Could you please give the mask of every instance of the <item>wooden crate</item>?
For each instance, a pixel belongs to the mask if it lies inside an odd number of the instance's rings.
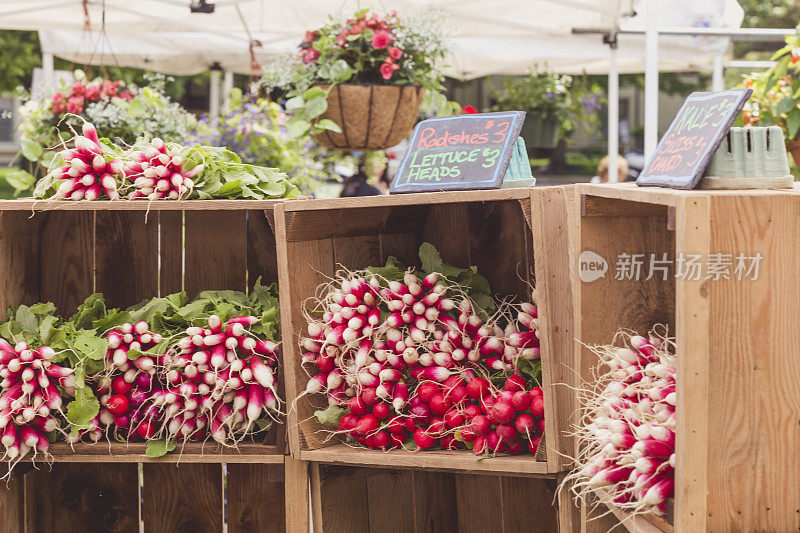
[[[0,319],[4,319],[6,307],[45,301],[55,302],[60,313],[68,316],[93,291],[103,292],[108,306],[126,307],[143,299],[184,289],[190,297],[205,289],[247,290],[260,275],[267,282],[277,281],[275,241],[270,222],[275,201],[110,202],[106,201],[58,203],[19,200],[0,202]],[[144,444],[77,444],[74,451],[63,442],[51,446],[55,461],[52,466],[37,464],[38,470],[19,464],[8,489],[0,488],[0,531],[139,531],[142,524],[145,531],[221,531],[225,521],[228,531],[283,531],[285,526],[283,469],[284,425],[278,423],[263,442],[242,445],[240,451],[221,450],[216,443],[188,444],[182,451],[152,461],[143,456]],[[226,517],[222,514],[227,493]]]
[[[571,450],[571,442],[561,432],[573,410],[570,388],[558,384],[570,382],[569,365],[563,363],[563,357],[572,354],[570,340],[565,344],[562,337],[572,338],[572,321],[566,215],[567,197],[564,187],[418,194],[349,199],[296,201],[275,206],[278,252],[287,395],[296,399],[309,380],[302,365],[296,342],[306,329],[301,311],[304,300],[313,296],[318,285],[334,274],[338,264],[353,269],[383,264],[391,254],[410,265],[418,264],[417,252],[421,242],[430,242],[437,248],[446,262],[460,266],[475,265],[487,278],[495,294],[526,298],[535,274],[541,316],[548,317],[541,323],[542,341],[543,386],[545,390],[546,458],[538,461],[530,455],[478,459],[467,451],[412,452],[400,450],[386,452],[352,448],[335,439],[329,439],[314,417],[320,399],[305,395],[295,401],[288,423],[291,454],[300,460],[352,465],[451,471],[487,472],[521,476],[555,475],[565,465],[559,451]],[[534,254],[534,241],[544,248]],[[560,292],[552,293],[547,287],[554,286]]]
[[[624,524],[635,530],[655,529],[685,531],[796,531],[800,526],[800,459],[795,448],[800,439],[800,381],[794,348],[800,314],[800,300],[795,293],[800,283],[800,187],[790,191],[683,191],[636,187],[631,184],[595,186],[578,185],[576,192],[581,211],[575,214],[574,224],[578,250],[592,250],[610,262],[606,277],[584,284],[575,276],[576,297],[575,322],[578,339],[587,344],[608,344],[619,327],[645,332],[655,323],[666,323],[677,338],[678,408],[676,489],[672,522],[661,520]],[[676,278],[672,267],[666,280],[657,275],[646,281],[614,280],[616,259],[619,254],[667,254],[674,261],[682,254],[727,254],[762,255],[758,280],[737,280],[731,264],[731,279],[705,279],[705,268],[699,280]],[[578,344],[575,365],[584,378],[597,358]],[[585,531],[604,530],[598,524],[584,523]]]
[[[406,470],[332,466],[314,463],[311,467],[311,493],[314,533],[385,532],[423,533],[434,532],[481,533],[491,531],[552,533],[558,531],[573,531],[573,529],[559,529],[558,508],[554,502],[557,483],[555,476],[539,478],[433,472],[428,470]]]

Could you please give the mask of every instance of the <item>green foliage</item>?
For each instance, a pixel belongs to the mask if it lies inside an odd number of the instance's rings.
[[[156,458],[161,457],[174,450],[177,445],[176,441],[158,440],[149,439],[147,442],[145,455],[150,458]]]
[[[20,86],[29,86],[33,70],[41,65],[41,55],[39,51],[38,34],[34,31],[21,31],[1,30],[0,35],[0,63],[3,67],[3,74],[0,78],[0,94],[15,92]]]
[[[777,64],[761,73],[754,73],[746,76],[741,86],[751,88],[753,93],[750,99],[745,105],[737,121],[737,125],[770,126],[776,125],[781,127],[788,142],[799,138],[800,126],[800,69],[800,26],[795,34],[786,37],[784,46],[775,52],[771,58]]]
[[[334,405],[330,405],[324,410],[317,410],[314,414],[318,421],[324,426],[332,428],[337,428],[340,420],[347,412],[347,408]]]
[[[576,77],[551,73],[537,74],[530,70],[529,75],[521,78],[506,78],[503,87],[492,94],[497,103],[494,110],[519,110],[538,116],[545,120],[558,121],[562,137],[568,137],[578,126],[590,133],[596,133],[600,125],[599,112],[602,106],[600,95],[601,90],[598,85],[590,83],[587,77]]]

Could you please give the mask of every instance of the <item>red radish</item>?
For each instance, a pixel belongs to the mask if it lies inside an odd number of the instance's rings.
[[[489,388],[489,384],[488,380],[481,378],[474,378],[470,380],[467,386],[467,392],[470,398],[477,399],[484,397]]]
[[[512,404],[501,401],[497,401],[492,407],[491,415],[496,419],[499,424],[507,424],[513,421],[515,416],[515,411]]]
[[[477,435],[485,435],[489,432],[490,428],[490,424],[489,420],[486,416],[482,415],[478,415],[471,420],[470,426],[469,426],[473,433]]]
[[[538,418],[544,417],[544,405],[543,398],[539,395],[536,399],[532,400],[530,407],[531,414]]]
[[[527,411],[530,406],[531,402],[530,396],[524,389],[519,391],[515,392],[511,400],[512,405],[517,412],[522,412]]]
[[[450,409],[451,405],[449,401],[445,397],[442,393],[438,393],[432,397],[429,403],[432,413],[437,416],[442,416]]]
[[[526,387],[525,379],[521,376],[517,374],[513,374],[507,378],[504,384],[504,389],[511,392],[524,391]]]
[[[428,432],[421,428],[418,428],[414,433],[413,438],[415,443],[419,449],[427,449],[433,447],[436,443],[436,441]]]
[[[536,430],[536,422],[534,418],[530,415],[526,413],[522,413],[517,416],[515,421],[514,426],[517,432],[526,437],[528,437],[534,434]]]
[[[373,407],[372,412],[378,419],[384,419],[388,417],[390,413],[390,408],[386,403],[380,402]]]

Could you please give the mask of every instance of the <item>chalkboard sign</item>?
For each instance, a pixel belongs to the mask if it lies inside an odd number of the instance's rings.
[[[689,95],[667,131],[660,141],[654,154],[637,179],[637,184],[641,186],[656,186],[680,189],[692,189],[697,185],[710,160],[752,92],[752,89],[734,89],[718,92],[696,92]]]
[[[418,124],[410,141],[408,150],[390,188],[391,193],[500,188],[525,116],[524,112],[512,111],[506,112],[461,115],[449,117],[440,117],[424,120]]]

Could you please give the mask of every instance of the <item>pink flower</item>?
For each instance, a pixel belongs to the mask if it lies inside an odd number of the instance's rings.
[[[315,40],[318,36],[318,32],[316,31],[306,31],[304,39],[303,38],[303,43],[309,43]]]
[[[371,43],[372,48],[377,49],[383,49],[390,45],[394,41],[394,37],[389,31],[385,30],[379,30],[374,33]]]
[[[87,87],[84,94],[84,97],[89,100],[92,101],[98,100],[100,96],[100,90],[97,85],[93,85]]]
[[[131,101],[134,97],[134,95],[128,90],[123,90],[119,95],[119,97],[126,101]]]
[[[54,95],[52,100],[54,104],[58,104],[64,101],[64,97],[62,93],[58,92],[57,91]]]
[[[302,58],[305,63],[309,63],[315,61],[319,58],[321,52],[312,47],[305,50],[302,56]]]
[[[380,72],[384,80],[388,80],[392,78],[394,70],[392,64],[387,63],[383,63],[380,68]]]
[[[118,85],[113,82],[109,80],[104,80],[101,87],[101,92],[109,96],[113,96],[117,94],[118,90]]]
[[[389,47],[388,50],[390,57],[396,60],[401,58],[404,52],[403,50],[396,47]]]

